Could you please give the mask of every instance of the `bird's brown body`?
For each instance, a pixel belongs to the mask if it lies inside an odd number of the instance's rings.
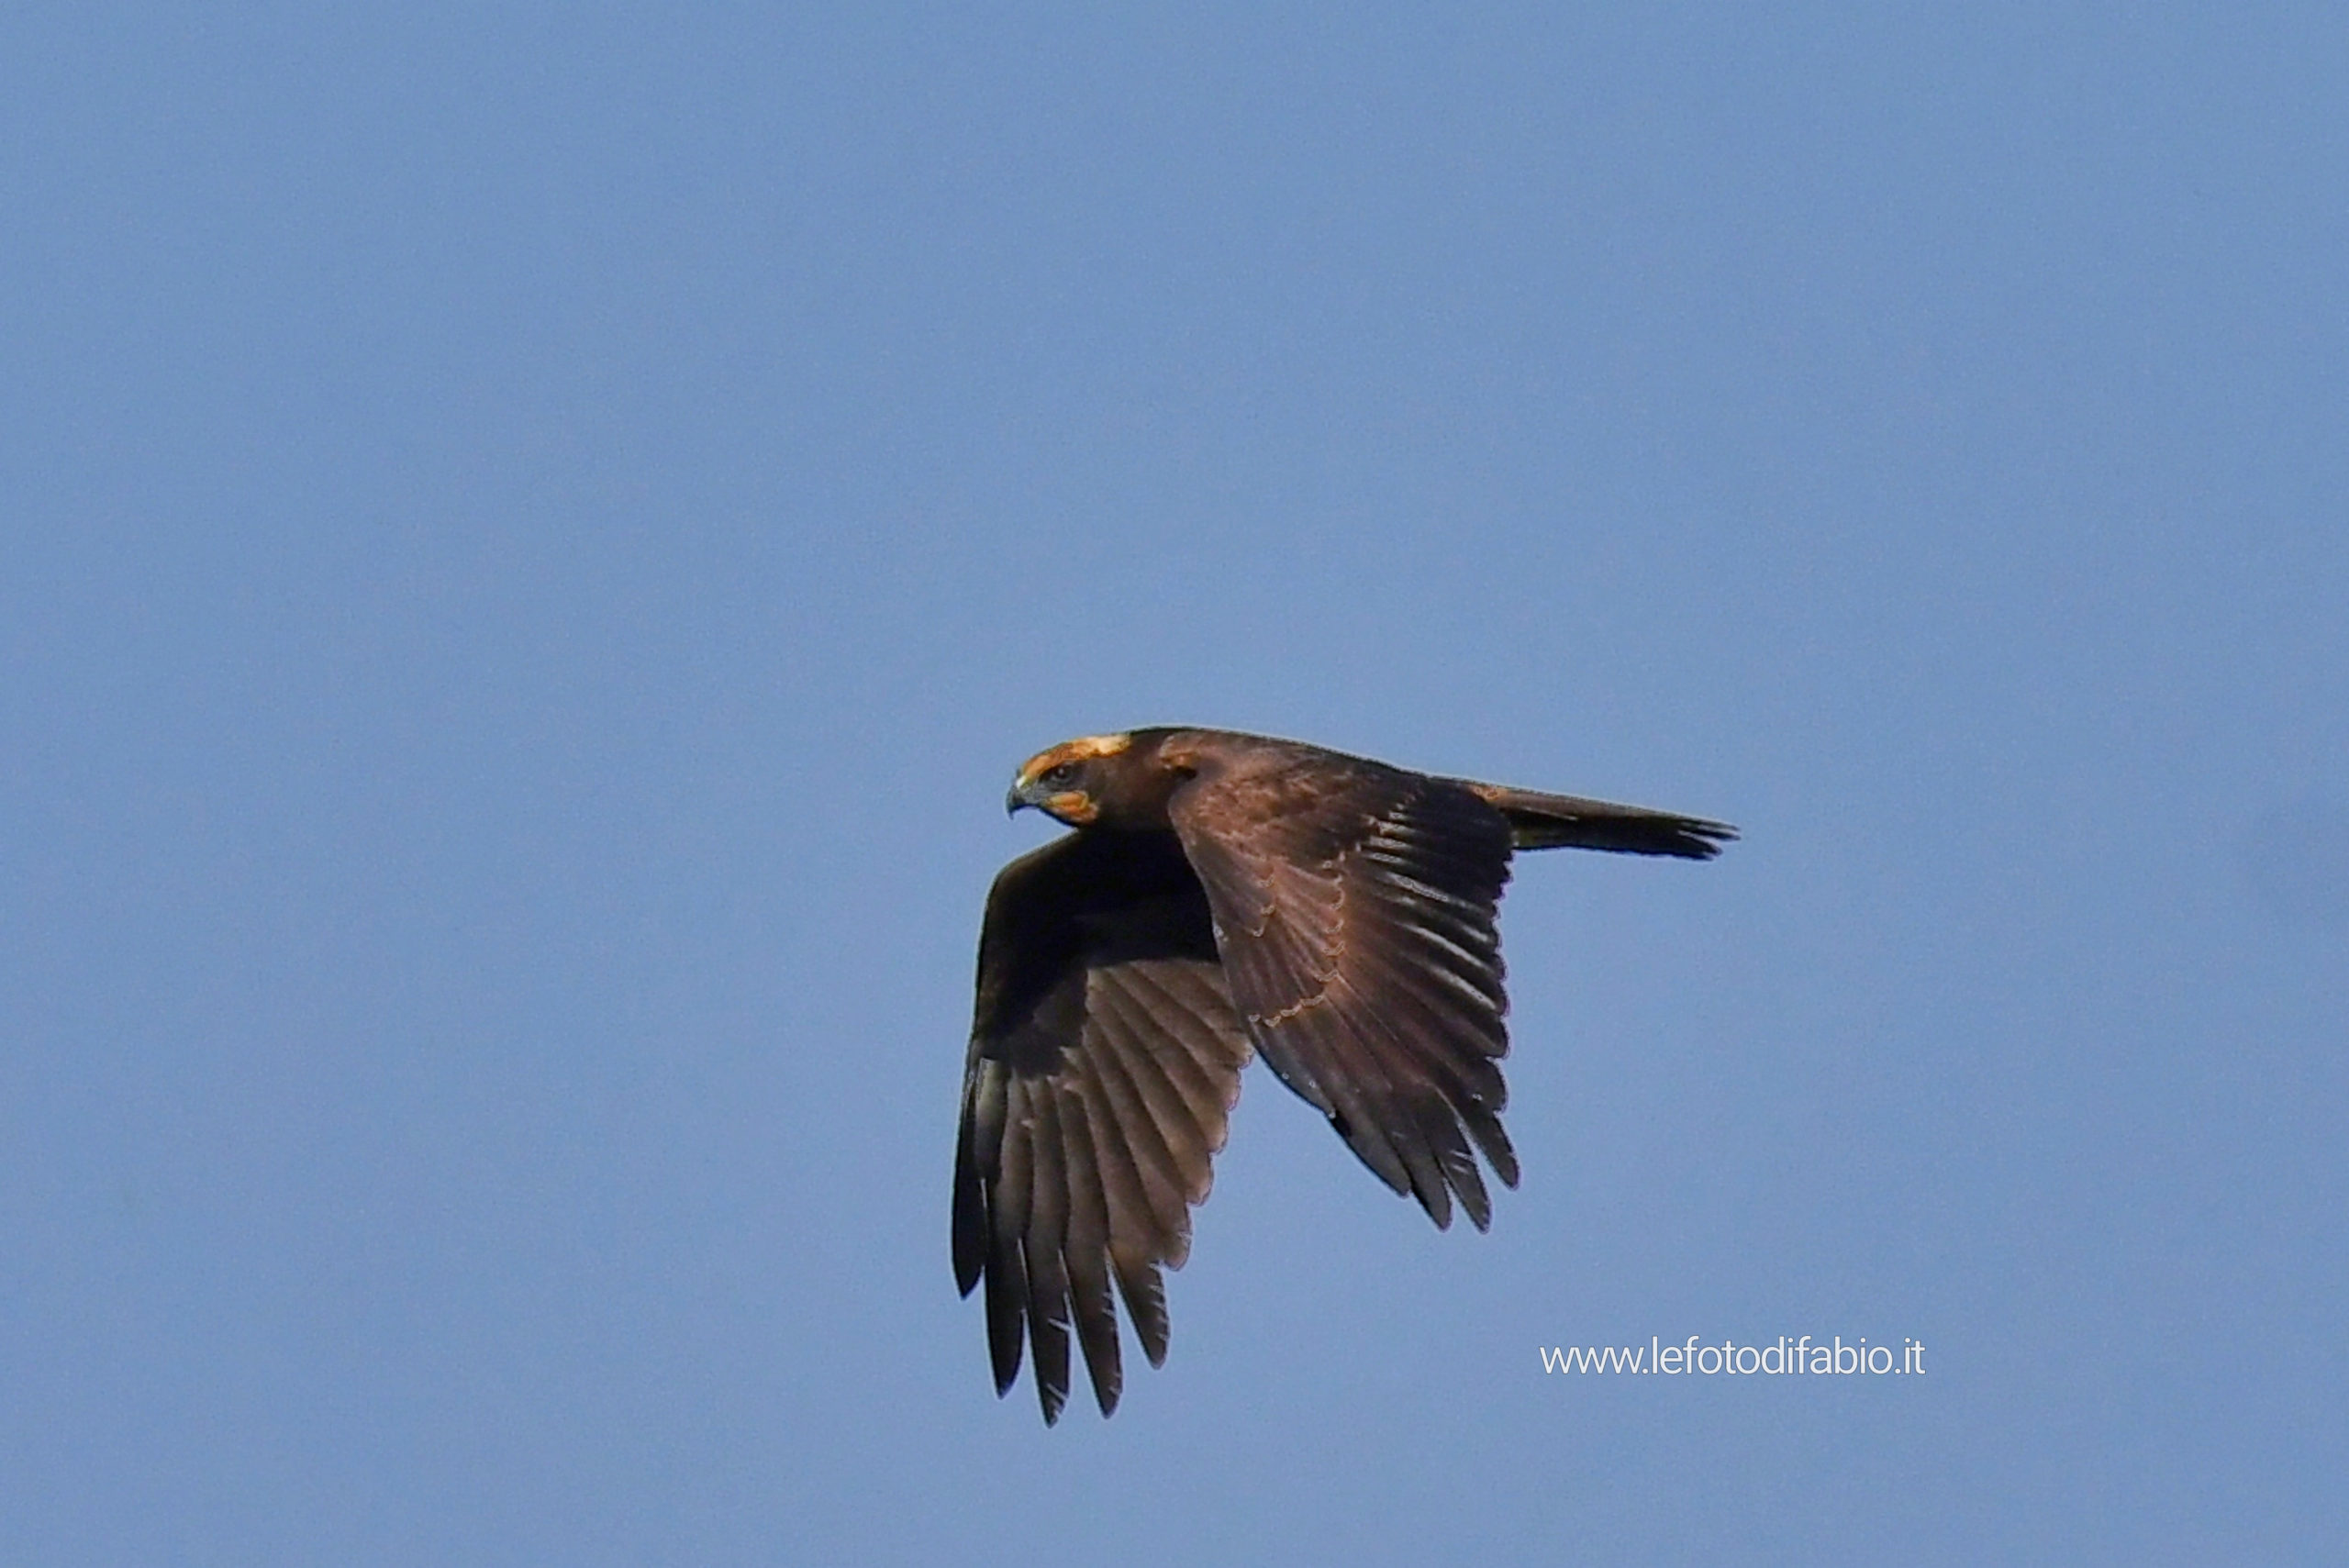
[[[1122,1385],[1112,1278],[1153,1366],[1165,1355],[1167,1323],[1160,1266],[1180,1267],[1248,1057],[1259,1050],[1284,1082],[1320,1110],[1371,1170],[1447,1227],[1456,1200],[1480,1229],[1491,1210],[1477,1155],[1509,1186],[1519,1171],[1501,1121],[1506,1004],[1495,919],[1512,850],[1567,846],[1709,859],[1732,828],[1665,812],[1417,773],[1297,742],[1208,729],[1160,728],[1076,740],[1041,752],[1020,769],[1008,806],[1037,807],[1078,829],[1007,865],[987,899],[954,1181],[953,1259],[965,1295],[983,1283],[997,1392],[1014,1382],[1027,1343],[1048,1423],[1065,1401],[1074,1326],[1103,1413],[1113,1410]]]

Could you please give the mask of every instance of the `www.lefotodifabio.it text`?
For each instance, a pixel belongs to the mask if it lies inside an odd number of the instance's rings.
[[[1782,1336],[1771,1344],[1741,1344],[1726,1339],[1715,1344],[1692,1335],[1686,1342],[1665,1343],[1653,1337],[1649,1346],[1540,1347],[1545,1373],[1678,1373],[1748,1375],[1924,1373],[1924,1343],[1905,1337],[1898,1351],[1885,1343],[1871,1344],[1864,1338],[1848,1344],[1838,1336],[1818,1342],[1807,1335],[1794,1340]]]

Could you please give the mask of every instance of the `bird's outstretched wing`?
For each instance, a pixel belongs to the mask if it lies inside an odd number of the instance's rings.
[[[1046,1422],[1056,1420],[1069,1388],[1072,1321],[1103,1414],[1116,1407],[1122,1381],[1112,1276],[1152,1365],[1163,1362],[1169,1328],[1159,1266],[1179,1267],[1188,1252],[1191,1207],[1205,1199],[1251,1046],[1227,991],[1204,894],[1174,834],[1087,832],[1063,838],[1007,865],[991,889],[982,934],[976,1008],[964,1082],[952,1203],[952,1253],[958,1286],[966,1296],[984,1280],[991,1356],[999,1395],[1016,1379],[1027,1341]]]
[[[1512,827],[1503,812],[1464,785],[1297,743],[1205,731],[1169,741],[1192,776],[1172,793],[1168,814],[1207,894],[1231,996],[1262,1053],[1286,1084],[1324,1113],[1362,1160],[1397,1192],[1415,1195],[1439,1228],[1449,1226],[1454,1195],[1479,1229],[1489,1225],[1490,1203],[1470,1139],[1505,1184],[1516,1184],[1518,1162],[1498,1118],[1507,1095],[1497,1061],[1507,1052],[1503,971],[1495,921],[1511,856]]]

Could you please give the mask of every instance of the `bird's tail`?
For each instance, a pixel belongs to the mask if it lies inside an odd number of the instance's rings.
[[[1727,824],[1653,809],[1582,797],[1552,795],[1464,780],[1469,789],[1502,811],[1511,826],[1513,847],[1525,850],[1566,847],[1709,860],[1719,853],[1722,844],[1739,837],[1736,829]]]

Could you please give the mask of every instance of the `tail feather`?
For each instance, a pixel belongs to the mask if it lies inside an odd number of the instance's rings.
[[[1526,850],[1568,847],[1705,860],[1716,856],[1724,843],[1738,838],[1737,828],[1722,823],[1658,810],[1587,798],[1547,794],[1463,780],[1465,786],[1502,811],[1511,826],[1514,848]]]

